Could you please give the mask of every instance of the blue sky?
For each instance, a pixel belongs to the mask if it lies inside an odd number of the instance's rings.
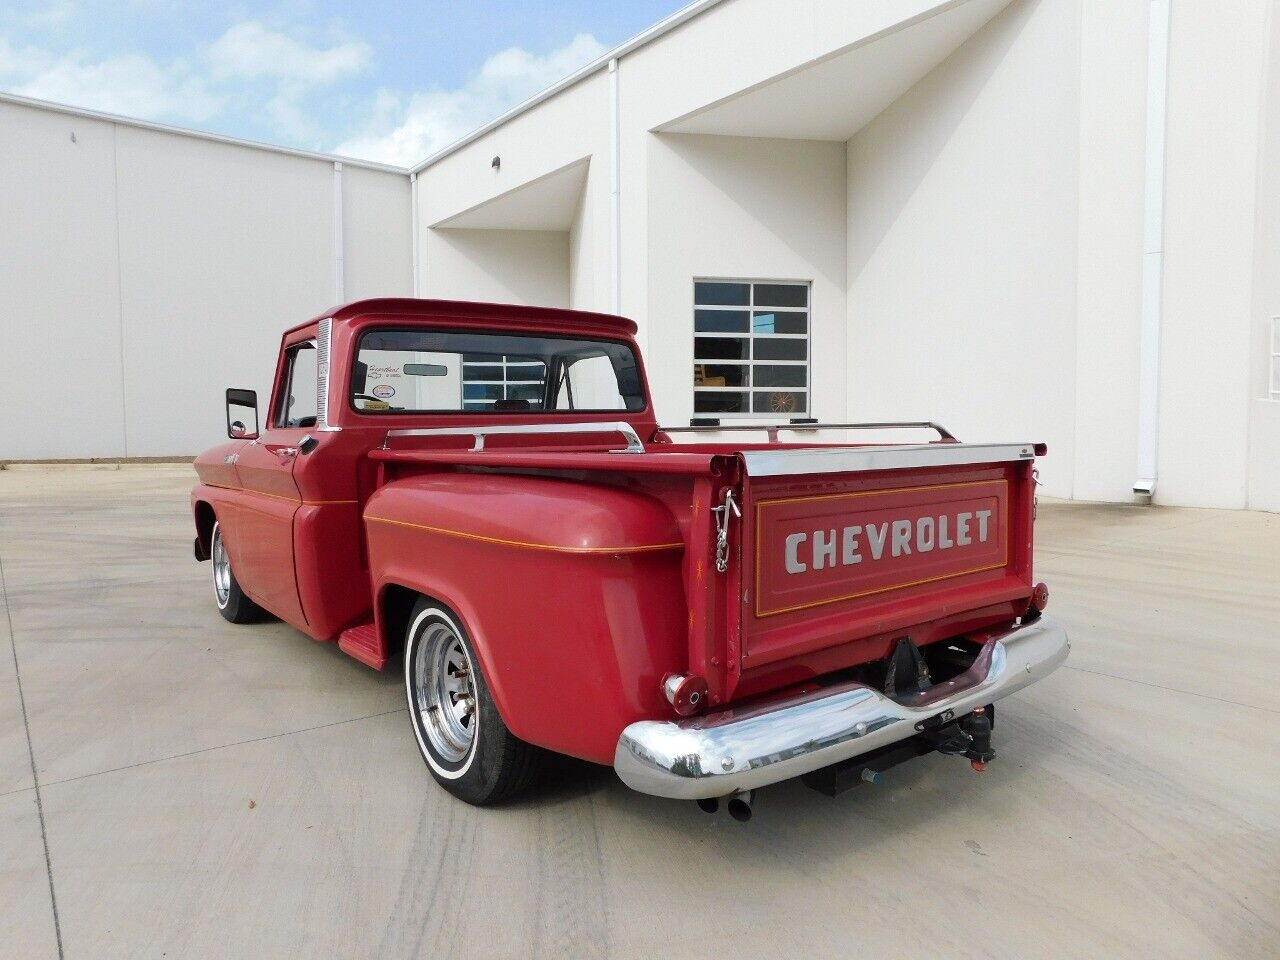
[[[160,0],[5,0],[0,6],[0,91],[248,138],[409,166],[684,5],[687,0],[523,0],[420,0],[416,5],[374,2],[346,4],[319,0],[282,0],[260,3],[189,4]]]

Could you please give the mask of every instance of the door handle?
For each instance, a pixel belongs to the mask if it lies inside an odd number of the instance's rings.
[[[285,446],[272,448],[272,452],[279,458],[286,461],[291,460],[296,457],[298,451],[298,447]]]

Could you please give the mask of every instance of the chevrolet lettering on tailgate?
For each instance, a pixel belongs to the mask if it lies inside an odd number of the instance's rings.
[[[761,617],[948,580],[1003,567],[1007,559],[1006,482],[1001,480],[765,500],[757,504],[760,555],[757,567],[756,615]]]
[[[986,543],[991,510],[982,510],[975,513],[961,512],[952,517],[946,514],[937,517],[925,516],[915,520],[903,519],[873,524],[844,526],[840,532],[840,563],[847,566],[861,562],[863,558],[859,537],[865,535],[871,559],[878,561],[885,556],[886,543],[891,540],[890,555],[894,557],[911,554],[913,547],[918,553],[968,546],[975,541],[970,531],[971,522],[976,520],[978,532],[976,538],[979,543]],[[813,569],[819,570],[836,564],[836,529],[813,531]],[[788,574],[805,573],[808,568],[800,557],[801,550],[810,536],[804,533],[795,533],[786,537],[786,567]],[[954,541],[949,533],[949,526],[956,531]]]

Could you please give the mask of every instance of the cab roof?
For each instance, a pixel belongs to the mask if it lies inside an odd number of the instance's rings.
[[[289,329],[286,335],[326,319],[345,321],[372,315],[395,318],[400,321],[482,320],[491,322],[500,327],[506,320],[516,327],[527,329],[542,323],[558,328],[581,326],[584,331],[605,331],[633,337],[638,327],[633,321],[616,315],[567,309],[467,301],[411,298],[376,298],[356,301],[335,307]]]

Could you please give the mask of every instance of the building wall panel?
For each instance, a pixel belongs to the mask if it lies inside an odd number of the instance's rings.
[[[1246,499],[1254,229],[1258,179],[1257,165],[1266,43],[1266,0],[1242,0],[1228,5],[1174,4],[1171,30],[1164,319],[1162,327],[1158,502],[1215,507],[1244,507]]]
[[[227,386],[256,387],[264,407],[282,330],[332,305],[335,297],[334,201],[332,164],[136,128],[120,127],[118,150],[123,333],[129,457],[192,454],[225,436],[223,392]]]
[[[119,457],[125,453],[116,203],[114,178],[115,126],[107,123],[0,102],[0,301],[4,315],[0,324],[0,459]]]
[[[569,307],[570,285],[569,233],[560,231],[451,229],[430,230],[425,237],[425,297],[558,307]]]
[[[849,415],[856,420],[937,419],[966,440],[1047,441],[1051,453],[1041,466],[1048,493],[1070,497],[1075,467],[1077,212],[1078,3],[1074,0],[1014,4],[859,133],[849,144]],[[1107,403],[1107,397],[1088,397],[1087,402]]]
[[[1076,379],[1074,497],[1087,500],[1129,502],[1137,472],[1138,369],[1143,280],[1143,230],[1145,171],[1147,3],[1133,4],[1086,0],[1081,4],[1078,268],[1076,320]]]
[[[845,145],[841,143],[674,134],[651,137],[649,150],[646,349],[660,421],[686,425],[693,411],[693,282],[695,278],[806,280],[812,283],[810,314],[812,413],[829,421],[842,419],[846,403],[845,248]]]
[[[404,174],[361,168],[346,164],[342,171],[343,194],[344,274],[346,300],[393,296],[413,296],[412,234],[409,179]]]

